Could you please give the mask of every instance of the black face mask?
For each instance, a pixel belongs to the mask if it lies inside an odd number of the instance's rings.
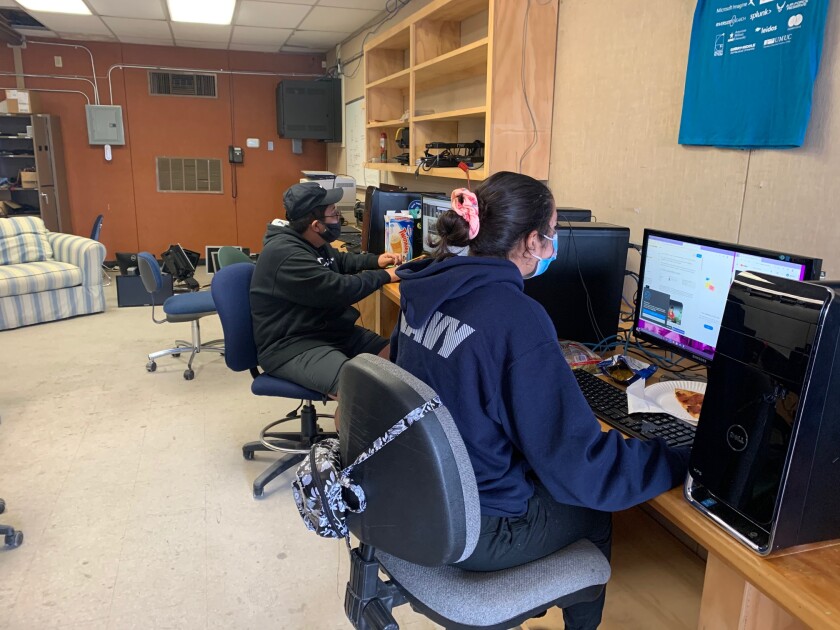
[[[319,234],[326,242],[330,243],[338,239],[341,235],[341,227],[340,223],[327,223],[322,221],[322,224],[326,226],[327,232]]]

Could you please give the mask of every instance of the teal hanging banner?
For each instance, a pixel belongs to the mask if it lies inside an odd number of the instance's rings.
[[[735,2],[723,0],[698,0],[693,23],[685,87],[679,143],[686,145],[706,145],[734,148],[789,148],[803,145],[811,108],[813,84],[817,74],[822,50],[823,34],[829,0],[740,0]]]

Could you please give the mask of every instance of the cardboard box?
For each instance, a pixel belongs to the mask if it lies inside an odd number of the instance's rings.
[[[34,189],[38,188],[37,173],[30,171],[20,171],[19,175],[20,177],[20,184],[21,188],[26,189]]]
[[[0,113],[19,113],[30,114],[39,112],[39,102],[37,94],[24,89],[7,89],[5,92],[5,100],[0,103]]]

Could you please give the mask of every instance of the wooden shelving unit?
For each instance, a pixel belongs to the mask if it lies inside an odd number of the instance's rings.
[[[470,179],[480,180],[499,170],[521,171],[539,179],[547,179],[550,153],[552,104],[554,88],[554,57],[559,0],[549,0],[546,4],[491,0],[437,0],[367,43],[364,48],[365,92],[367,117],[366,167],[392,173],[414,173],[428,142],[469,143],[480,139],[484,144],[484,162],[470,171]],[[420,168],[419,175],[465,179],[465,175],[459,168]],[[407,127],[410,140],[408,149],[397,146],[395,136],[399,127]],[[387,162],[379,162],[381,134],[385,133]],[[409,153],[409,166],[394,162],[396,155]]]

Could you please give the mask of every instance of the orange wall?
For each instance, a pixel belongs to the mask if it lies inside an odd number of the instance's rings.
[[[303,155],[292,155],[290,141],[277,137],[274,88],[281,77],[233,75],[217,75],[217,99],[149,96],[146,69],[113,70],[114,105],[122,105],[127,145],[113,148],[113,161],[106,162],[102,147],[88,145],[83,96],[75,94],[39,93],[42,113],[56,114],[61,118],[73,233],[88,235],[96,214],[105,214],[101,238],[112,260],[114,251],[150,251],[157,255],[174,242],[203,253],[204,245],[238,244],[259,252],[266,223],[282,214],[282,192],[299,179],[301,169],[326,169],[326,145],[315,141],[303,141]],[[320,74],[322,55],[295,55],[81,42],[94,52],[101,104],[109,104],[107,71],[114,64],[160,65],[173,67]],[[155,156],[222,158],[225,188],[223,195],[156,192]],[[24,73],[92,76],[89,56],[84,50],[41,45],[30,42],[22,52]],[[84,90],[93,102],[93,87],[80,80],[26,78],[26,87]],[[227,163],[227,149],[230,144],[243,147],[245,154],[244,164],[234,167]],[[9,47],[0,51],[0,72],[13,72],[13,57]],[[15,77],[0,75],[0,87],[15,87]],[[246,149],[246,138],[260,138],[259,149]],[[55,55],[63,57],[63,68],[55,68]],[[274,141],[274,152],[267,151],[267,141]]]

